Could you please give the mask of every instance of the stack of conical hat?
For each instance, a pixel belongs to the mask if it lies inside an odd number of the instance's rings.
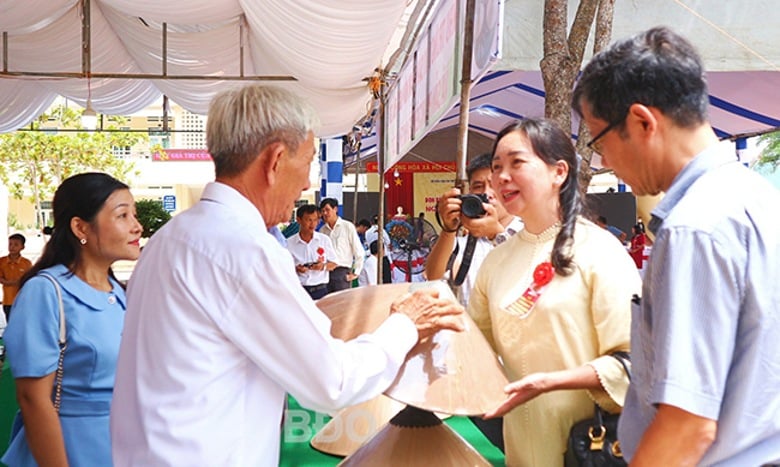
[[[427,467],[433,465],[450,466],[487,467],[491,464],[453,430],[441,421],[433,413],[412,407],[407,407],[394,417],[387,425],[356,451],[338,465],[343,467],[366,466],[382,466]]]
[[[368,401],[344,409],[336,414],[311,440],[310,445],[317,450],[329,454],[344,457],[350,455],[388,423],[395,415],[403,409],[404,405],[385,396],[380,396]]]
[[[508,382],[502,368],[490,346],[473,321],[464,313],[463,318],[466,330],[462,332],[442,331],[416,345],[409,353],[397,377],[385,394],[394,399],[409,405],[434,412],[463,415],[480,415],[498,406],[506,397],[502,389]],[[405,283],[387,284],[354,288],[329,295],[318,301],[317,305],[332,320],[331,335],[347,341],[363,333],[374,331],[389,315],[390,304],[411,290],[423,287],[435,287],[442,297],[448,297],[455,301],[454,296],[447,285],[440,281],[409,284]]]

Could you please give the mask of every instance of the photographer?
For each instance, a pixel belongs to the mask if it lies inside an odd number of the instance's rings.
[[[455,278],[458,274],[467,242],[468,236],[456,237],[460,226],[471,236],[475,237],[476,241],[468,270],[458,290],[458,298],[465,307],[468,303],[468,297],[481,262],[494,245],[502,242],[508,237],[522,229],[523,225],[520,218],[508,214],[490,187],[491,167],[491,154],[487,153],[472,158],[467,168],[467,175],[470,195],[482,195],[484,203],[480,205],[484,212],[479,212],[477,200],[472,197],[466,200],[466,207],[471,209],[463,209],[463,202],[461,192],[458,188],[452,188],[442,195],[437,204],[438,216],[441,232],[427,259],[425,267],[425,276],[429,281],[443,278],[451,265],[450,278]],[[456,254],[450,266],[450,257]]]

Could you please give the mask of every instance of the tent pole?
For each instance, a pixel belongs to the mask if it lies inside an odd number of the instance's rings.
[[[89,77],[91,72],[91,13],[90,0],[82,0],[82,72],[84,76]]]
[[[378,110],[377,141],[377,161],[379,180],[379,194],[377,244],[378,248],[377,259],[377,284],[381,284],[383,276],[384,241],[385,195],[384,177],[385,169],[385,127],[386,123],[385,114],[385,85],[383,84],[379,87]],[[381,77],[384,82],[383,71]]]
[[[468,151],[469,104],[470,100],[470,93],[473,82],[471,75],[473,51],[473,39],[475,4],[475,0],[467,0],[464,27],[463,52],[461,78],[461,88],[459,122],[456,161],[456,186],[462,189],[467,184],[466,167],[466,162]]]
[[[358,206],[358,181],[360,173],[360,165],[361,165],[359,157],[359,147],[358,150],[358,161],[355,167],[354,180],[354,186],[353,209],[353,222],[356,226],[359,220],[357,212]]]

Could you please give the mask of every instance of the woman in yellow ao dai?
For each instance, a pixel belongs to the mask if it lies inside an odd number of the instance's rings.
[[[629,381],[621,365],[610,353],[629,350],[631,297],[641,292],[641,281],[630,256],[612,235],[580,216],[582,204],[578,181],[577,156],[568,135],[550,121],[529,119],[511,124],[498,134],[493,151],[492,186],[509,212],[524,219],[525,229],[492,251],[481,266],[467,310],[504,363],[510,382],[507,401],[487,416],[505,415],[504,432],[507,466],[562,466],[568,434],[572,424],[593,415],[593,401],[610,412],[620,412]]]

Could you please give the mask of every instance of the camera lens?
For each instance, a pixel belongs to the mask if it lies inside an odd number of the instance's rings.
[[[461,213],[468,218],[478,218],[483,216],[486,212],[482,204],[487,202],[487,197],[483,194],[478,195],[474,194],[467,194],[459,196],[462,202],[461,209]]]

